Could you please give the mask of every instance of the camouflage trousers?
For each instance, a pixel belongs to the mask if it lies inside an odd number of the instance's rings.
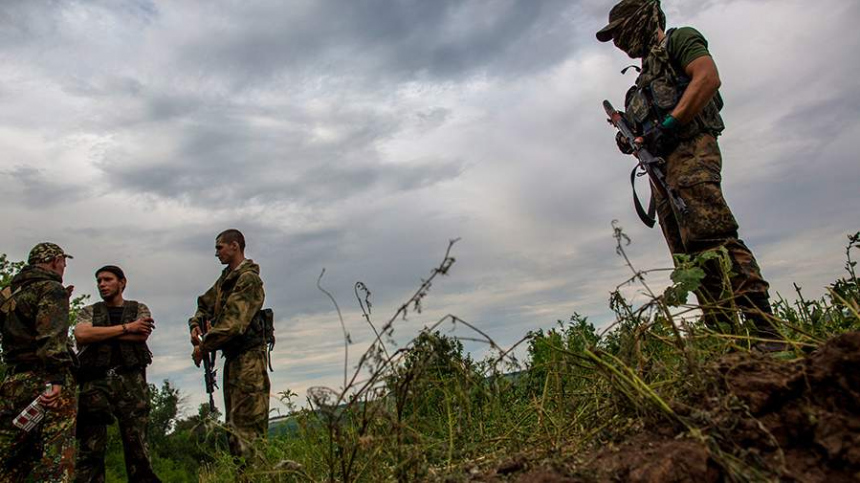
[[[270,382],[268,377],[266,353],[264,348],[250,350],[227,359],[224,365],[224,394],[226,421],[228,432],[228,439],[231,455],[243,457],[248,461],[252,455],[251,446],[255,440],[265,437],[268,427]]]
[[[160,482],[153,471],[146,439],[150,408],[150,394],[144,368],[124,372],[114,373],[110,371],[108,376],[82,382],[80,386],[80,405],[77,428],[78,454],[76,482],[105,482],[105,458],[107,442],[107,426],[117,419],[122,440],[127,475],[130,482]]]
[[[722,158],[716,139],[708,134],[703,134],[683,142],[666,159],[666,176],[668,185],[677,191],[688,207],[688,213],[680,223],[669,202],[656,189],[657,209],[663,234],[672,253],[693,255],[721,247],[725,248],[732,266],[728,287],[723,282],[723,273],[716,260],[704,269],[706,274],[697,297],[705,312],[706,322],[728,321],[731,317],[727,309],[733,301],[745,313],[746,319],[752,322],[756,331],[761,335],[773,334],[773,330],[766,315],[772,313],[769,303],[768,284],[763,278],[759,267],[753,254],[738,236],[738,224],[723,195],[721,187]],[[726,295],[724,288],[731,288],[731,293]]]
[[[70,374],[65,375],[58,407],[47,410],[44,418],[38,426],[28,433],[12,425],[13,418],[45,390],[46,375],[37,371],[9,372],[0,386],[0,482],[5,483],[29,481],[44,482],[71,482],[74,474],[75,454],[75,424],[77,404],[76,393],[76,384]]]

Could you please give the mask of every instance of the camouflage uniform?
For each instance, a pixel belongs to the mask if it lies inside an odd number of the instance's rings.
[[[677,128],[673,135],[677,137],[677,145],[668,152],[654,152],[664,157],[667,183],[686,203],[689,212],[680,220],[661,191],[651,186],[657,200],[657,210],[663,234],[672,253],[693,255],[721,247],[726,249],[732,266],[732,274],[729,280],[732,294],[724,294],[721,268],[716,261],[705,267],[706,276],[697,296],[704,307],[707,322],[731,321],[731,314],[725,311],[732,297],[762,336],[773,336],[774,332],[765,314],[771,314],[768,291],[769,285],[763,278],[754,256],[738,236],[738,225],[722,194],[721,185],[722,159],[716,139],[725,127],[719,112],[722,106],[722,100],[718,91],[691,122]],[[596,35],[599,41],[611,40],[631,57],[642,57],[642,68],[634,86],[628,91],[625,101],[625,119],[643,136],[659,131],[664,127],[664,119],[677,104],[689,81],[678,58],[673,57],[668,45],[674,29],[668,31],[662,41],[657,40],[657,31],[665,27],[665,17],[660,9],[660,0],[622,0],[611,10],[609,24]],[[705,39],[693,29],[684,28],[681,35],[693,44],[698,56],[709,55]]]
[[[4,361],[8,366],[6,376],[0,386],[0,482],[22,482],[29,476],[37,482],[70,482],[74,473],[74,444],[76,401],[75,382],[71,372],[74,362],[69,337],[69,296],[62,284],[62,276],[34,265],[49,262],[57,256],[66,256],[58,246],[42,242],[31,251],[28,263],[13,279],[10,287],[5,290],[0,320]],[[42,422],[27,434],[12,424],[12,419],[44,391],[46,382],[63,385],[57,407],[48,409]]]
[[[188,322],[191,330],[210,320],[213,325],[200,344],[202,352],[221,350],[225,358],[223,385],[226,421],[229,431],[230,450],[232,455],[250,457],[250,443],[254,440],[265,436],[268,426],[269,400],[270,383],[267,370],[266,346],[262,344],[252,347],[245,347],[242,340],[253,320],[262,307],[265,297],[262,281],[259,276],[259,266],[247,258],[235,270],[225,269],[212,287],[198,298],[198,310]]]
[[[77,431],[78,451],[76,482],[105,482],[105,457],[107,442],[107,426],[117,419],[123,446],[127,476],[130,482],[161,482],[153,471],[146,439],[150,408],[150,393],[146,378],[146,367],[151,361],[151,354],[145,342],[131,342],[107,340],[86,346],[81,350],[80,391],[80,400]],[[95,326],[106,326],[110,323],[104,303],[100,302],[84,308],[79,315],[78,323],[91,323]],[[125,300],[121,323],[128,323],[138,318],[152,317],[145,304]]]

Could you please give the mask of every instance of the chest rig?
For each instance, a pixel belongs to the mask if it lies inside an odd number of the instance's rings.
[[[669,29],[662,42],[654,46],[643,60],[642,67],[634,85],[627,92],[625,98],[625,118],[633,128],[637,135],[642,135],[658,127],[677,104],[690,82],[690,78],[683,72],[676,69],[668,54],[667,46],[674,29]],[[719,113],[724,103],[718,91],[698,115],[690,122],[680,127],[677,134],[680,139],[685,140],[690,139],[702,133],[707,133],[716,137],[726,128]]]
[[[226,358],[231,359],[236,357],[242,353],[256,348],[263,347],[267,348],[267,357],[269,357],[275,343],[272,309],[262,309],[255,314],[246,330],[241,334],[231,340],[221,347],[222,352]],[[216,298],[214,306],[214,317],[213,326],[217,326],[226,302],[235,287],[239,276],[228,276],[220,281],[220,286],[216,293]],[[271,369],[271,362],[269,358],[269,365]]]
[[[112,361],[119,361],[121,368],[125,369],[145,367],[152,362],[152,355],[145,342],[136,342],[113,340],[108,340],[88,345],[79,355],[82,372],[92,372],[106,371],[112,368]],[[111,325],[108,307],[104,302],[99,302],[93,305],[93,327],[107,327]],[[129,324],[138,318],[139,303],[135,301],[126,301],[123,310],[120,324]]]

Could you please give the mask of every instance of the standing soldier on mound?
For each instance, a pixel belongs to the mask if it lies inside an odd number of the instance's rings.
[[[79,443],[76,482],[105,482],[105,457],[107,442],[107,426],[117,419],[123,446],[127,476],[130,482],[160,483],[152,469],[146,439],[150,408],[150,395],[146,377],[146,368],[152,361],[152,355],[146,343],[154,325],[149,309],[142,303],[122,298],[127,281],[122,269],[109,264],[96,271],[95,276],[102,301],[86,307],[81,311],[74,333],[78,345],[81,349],[79,354],[80,366],[79,378],[80,388],[77,437]]]
[[[37,245],[29,252],[28,263],[13,279],[10,285],[0,295],[0,328],[2,332],[2,350],[7,372],[0,388],[0,482],[23,482],[29,475],[34,481],[71,482],[74,472],[75,454],[74,441],[75,437],[76,389],[72,373],[74,358],[69,339],[69,298],[73,287],[64,288],[62,282],[68,256],[57,244],[44,242]],[[14,425],[13,421],[37,397],[45,411],[43,420],[32,429],[26,430]]]
[[[716,263],[706,268],[706,276],[697,295],[701,305],[706,306],[706,322],[731,321],[731,314],[716,308],[729,306],[731,297],[752,325],[756,336],[773,339],[779,335],[771,324],[772,311],[769,302],[768,283],[762,278],[759,267],[752,253],[738,237],[738,225],[722,194],[721,185],[721,155],[716,139],[725,128],[719,112],[723,103],[718,91],[721,84],[717,68],[708,50],[705,38],[693,28],[685,27],[664,31],[666,20],[658,0],[623,0],[610,9],[609,24],[595,35],[600,42],[611,41],[630,57],[643,59],[635,85],[627,92],[624,116],[651,155],[664,158],[667,185],[686,203],[688,212],[680,218],[664,194],[651,187],[657,199],[657,211],[664,236],[672,253],[693,255],[721,247],[726,249],[732,265],[731,294],[723,295],[722,273]],[[623,153],[632,154],[633,148],[619,133],[618,144]]]
[[[250,443],[266,434],[268,427],[269,399],[270,383],[267,371],[266,339],[264,335],[263,318],[259,316],[265,297],[259,266],[244,256],[245,240],[241,232],[234,229],[229,229],[216,236],[215,255],[223,265],[227,266],[215,283],[207,292],[199,297],[197,311],[189,321],[194,362],[199,367],[205,354],[220,350],[225,358],[223,377],[223,389],[226,422],[229,432],[228,437],[231,455],[244,457],[247,463],[250,456]],[[206,335],[201,338],[201,327],[206,328]]]

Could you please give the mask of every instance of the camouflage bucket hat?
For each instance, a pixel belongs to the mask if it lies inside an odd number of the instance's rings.
[[[631,16],[637,14],[643,6],[654,0],[623,0],[612,8],[609,14],[609,22],[604,28],[597,32],[596,37],[601,42],[606,42],[612,40],[614,31]]]
[[[48,263],[57,257],[62,256],[66,258],[74,258],[70,255],[66,254],[62,248],[54,243],[47,242],[43,242],[36,245],[30,252],[28,258],[28,264],[32,265],[39,263]]]

